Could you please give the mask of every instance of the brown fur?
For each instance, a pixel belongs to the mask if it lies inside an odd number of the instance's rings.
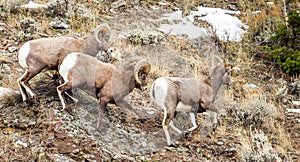
[[[189,106],[192,108],[184,110],[184,111],[194,114],[198,113],[202,113],[208,110],[218,113],[218,109],[213,104],[217,93],[219,89],[222,84],[226,84],[230,81],[230,77],[227,73],[228,71],[227,66],[221,65],[217,65],[213,70],[209,77],[205,79],[200,80],[193,78],[179,78],[173,77],[159,78],[167,81],[167,87],[165,87],[164,82],[158,81],[158,84],[156,81],[153,83],[151,88],[153,92],[150,94],[152,98],[160,106],[164,107],[164,113],[165,113],[162,125],[169,145],[171,144],[169,140],[170,138],[168,131],[168,127],[171,122],[174,118],[180,101],[185,107]],[[189,129],[190,132],[195,129],[196,125]],[[174,128],[174,125],[173,127],[177,132],[181,132],[178,128]],[[163,105],[161,105],[160,101],[164,101]],[[155,89],[159,91],[156,95]],[[161,82],[164,85],[157,85]],[[165,92],[166,94],[162,93]]]
[[[70,36],[65,36],[50,38],[43,38],[35,40],[29,41],[30,45],[30,50],[28,55],[26,59],[26,63],[28,66],[24,75],[18,79],[18,83],[22,94],[23,101],[28,101],[28,96],[26,92],[27,87],[34,95],[30,97],[36,98],[36,93],[30,86],[28,82],[36,75],[44,69],[54,70],[58,70],[58,68],[61,63],[66,56],[67,55],[72,52],[81,52],[95,57],[99,50],[107,51],[109,47],[109,44],[108,40],[110,36],[110,32],[108,27],[105,27],[100,25],[89,35],[82,38],[78,38]],[[99,38],[95,38],[96,34]],[[95,33],[97,33],[102,33],[98,35]]]
[[[115,103],[128,108],[134,111],[132,107],[122,99],[127,95],[135,88],[140,88],[146,84],[146,78],[139,77],[140,82],[141,81],[142,85],[137,84],[136,78],[134,76],[134,72],[143,73],[146,77],[150,70],[150,65],[147,61],[135,70],[135,69],[139,62],[131,65],[124,70],[117,70],[114,65],[102,62],[90,56],[80,53],[73,53],[69,55],[73,55],[76,56],[76,62],[74,66],[70,70],[69,68],[68,80],[56,88],[64,106],[66,104],[66,100],[62,94],[66,91],[70,90],[73,88],[80,88],[94,91],[99,102],[100,106],[100,113],[98,125],[98,129],[102,128],[101,127],[102,115],[105,110],[108,103]],[[63,62],[61,68],[63,68],[65,64],[68,64],[68,62]],[[144,67],[148,66],[148,69]],[[58,72],[61,72],[62,69]]]

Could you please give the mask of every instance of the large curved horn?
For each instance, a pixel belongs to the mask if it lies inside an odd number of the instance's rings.
[[[137,62],[134,69],[134,77],[136,81],[138,84],[142,84],[142,79],[144,80],[146,76],[149,73],[151,69],[151,65],[148,61],[144,60],[141,60]],[[141,75],[145,75],[145,76],[141,76],[141,77],[140,79],[139,72],[141,72],[142,70],[143,74]]]
[[[98,43],[101,42],[101,38],[102,38],[106,35],[108,35],[110,38],[110,28],[107,24],[103,24],[98,26],[97,26],[95,30],[94,31],[94,36],[96,40]]]

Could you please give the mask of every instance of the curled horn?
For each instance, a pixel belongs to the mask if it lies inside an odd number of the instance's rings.
[[[137,62],[134,68],[134,77],[137,83],[141,85],[142,85],[142,81],[141,79],[143,79],[143,80],[146,79],[146,75],[150,72],[151,68],[151,64],[147,61],[145,60],[141,60]],[[141,78],[139,77],[139,73],[142,72],[143,72]]]
[[[107,24],[103,24],[98,26],[97,26],[95,30],[94,31],[94,36],[96,40],[98,43],[102,41],[100,40],[102,39],[99,39],[105,35],[109,35],[110,37],[110,29],[108,25]]]

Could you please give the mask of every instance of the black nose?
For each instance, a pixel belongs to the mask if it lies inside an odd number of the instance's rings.
[[[105,52],[109,54],[111,54],[113,52],[113,48],[108,48]]]

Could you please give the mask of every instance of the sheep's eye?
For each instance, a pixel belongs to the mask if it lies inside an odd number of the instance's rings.
[[[141,76],[142,80],[145,80],[146,78],[146,74],[142,74]]]

